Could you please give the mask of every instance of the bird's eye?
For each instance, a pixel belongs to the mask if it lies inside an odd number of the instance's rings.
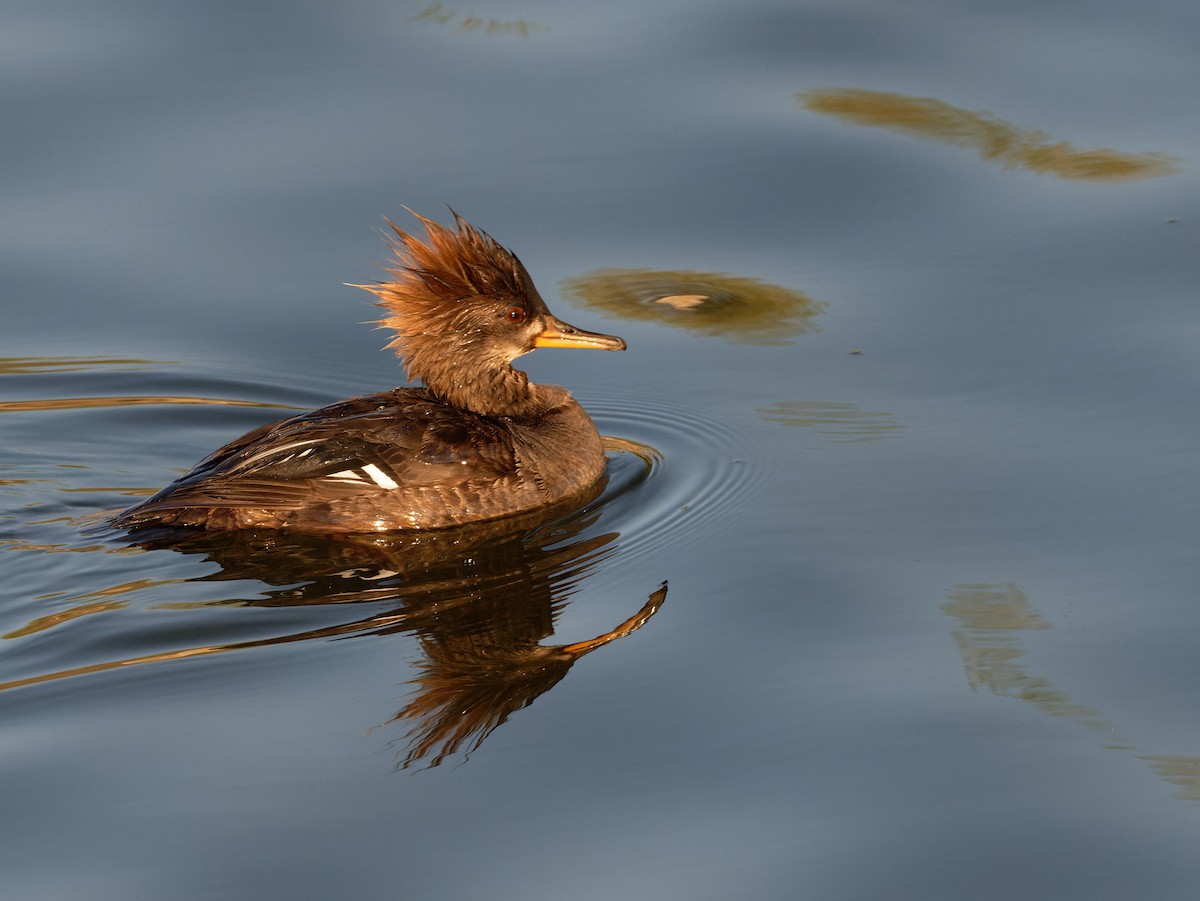
[[[506,316],[509,321],[515,323],[520,323],[525,321],[527,315],[525,309],[519,306],[512,306],[507,312]]]

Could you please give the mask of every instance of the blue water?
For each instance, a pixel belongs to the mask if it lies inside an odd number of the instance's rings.
[[[14,3],[1,12],[0,285],[5,300],[0,342],[0,862],[12,898],[737,898],[1106,899],[1191,897],[1200,878],[1200,665],[1196,663],[1200,322],[1196,9],[1184,4],[634,4],[568,10],[552,5]],[[253,545],[204,553],[130,547],[102,518],[165,484],[214,448],[264,421],[400,383],[362,284],[387,260],[379,228],[409,207],[445,221],[447,204],[515,250],[564,320],[626,338],[624,355],[542,350],[522,360],[533,379],[569,386],[612,440],[610,483],[600,500],[554,529],[431,561],[423,551]],[[413,754],[413,738],[455,729],[454,706],[499,681],[507,700],[454,750]],[[1074,154],[1171,160],[1137,177],[1066,178]],[[898,95],[865,123],[866,92],[851,116],[808,108],[797,95],[834,88]],[[640,627],[568,660],[564,651],[627,624],[669,582]],[[910,103],[924,97],[947,121],[913,124]]]

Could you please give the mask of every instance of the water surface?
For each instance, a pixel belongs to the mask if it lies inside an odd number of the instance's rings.
[[[4,12],[0,347],[0,774],[5,796],[0,852],[8,893],[21,898],[297,897],[1126,899],[1190,897],[1200,877],[1198,487],[1200,333],[1196,161],[1197,12],[1188,4],[792,4],[628,4],[570,12],[552,4],[361,3],[321,5],[11,3]],[[446,221],[446,203],[517,252],[564,320],[626,338],[624,355],[544,350],[524,359],[533,379],[569,386],[610,439],[610,480],[594,503],[550,526],[447,548],[402,541],[332,546],[268,536],[205,547],[133,546],[102,527],[105,516],[153,492],[219,445],[269,419],[397,384],[401,374],[361,290],[387,258],[379,230],[407,206]]]

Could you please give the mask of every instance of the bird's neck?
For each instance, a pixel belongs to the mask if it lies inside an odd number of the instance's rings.
[[[506,364],[502,368],[479,371],[455,367],[423,379],[429,390],[440,399],[453,406],[485,416],[521,417],[536,414],[540,407],[536,385],[530,384],[527,374]]]

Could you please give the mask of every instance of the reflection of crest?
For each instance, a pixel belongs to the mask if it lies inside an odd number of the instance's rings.
[[[986,113],[962,109],[938,100],[870,90],[842,88],[814,90],[797,94],[800,103],[809,110],[830,115],[855,124],[879,127],[955,145],[975,148],[984,159],[998,161],[1008,168],[1022,168],[1067,179],[1103,181],[1116,181],[1165,176],[1179,172],[1173,158],[1160,154],[1130,154],[1108,149],[1081,150],[1063,142],[1054,143],[1048,135],[1040,131],[1020,128]]]
[[[587,306],[624,319],[648,320],[740,343],[763,345],[786,344],[793,336],[818,330],[813,320],[827,308],[825,303],[811,299],[801,292],[765,283],[753,278],[689,271],[661,271],[641,269],[606,269],[564,281],[560,286],[564,292],[573,294]]]

